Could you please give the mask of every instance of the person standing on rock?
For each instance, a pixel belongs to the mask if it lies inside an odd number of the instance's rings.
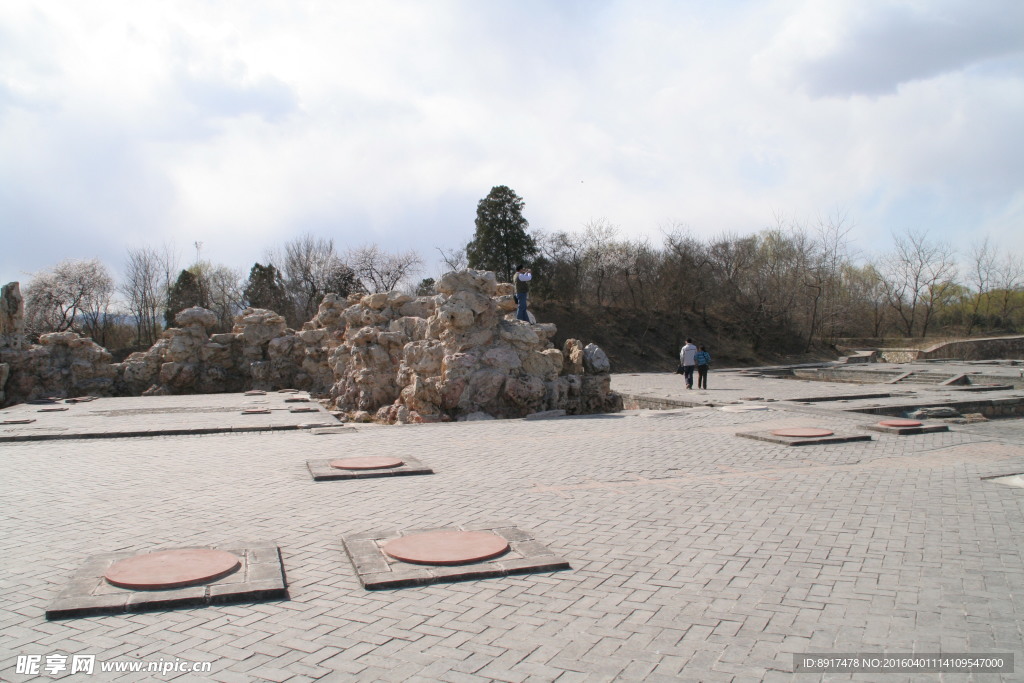
[[[707,389],[707,376],[711,360],[710,353],[707,352],[705,346],[701,345],[694,358],[698,375],[698,389]]]
[[[693,383],[693,374],[695,366],[695,358],[697,351],[697,347],[693,344],[692,340],[688,338],[685,343],[680,352],[680,363],[683,369],[684,378],[686,385],[686,389],[692,389]]]
[[[520,263],[516,268],[516,272],[514,276],[514,280],[516,288],[516,300],[518,304],[517,319],[523,321],[530,322],[527,310],[527,303],[530,284],[532,277],[531,270]]]

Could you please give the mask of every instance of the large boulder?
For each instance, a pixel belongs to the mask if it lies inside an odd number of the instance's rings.
[[[20,292],[20,284],[16,282],[11,282],[0,288],[0,347],[22,348],[25,332],[24,309],[24,300]]]
[[[608,358],[598,347],[574,341],[560,351],[551,344],[558,330],[551,324],[533,324],[505,318],[504,313],[512,308],[508,283],[497,283],[492,272],[466,270],[444,274],[436,286],[439,295],[414,299],[378,294],[365,296],[344,312],[345,334],[329,359],[336,379],[330,393],[338,409],[350,413],[373,414],[379,422],[416,422],[463,419],[467,416],[484,414],[500,418],[518,417],[549,410],[563,410],[570,414],[614,408],[617,400],[611,397]],[[429,315],[426,319],[414,315],[416,306]]]

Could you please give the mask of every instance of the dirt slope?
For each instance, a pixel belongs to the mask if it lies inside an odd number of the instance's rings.
[[[552,322],[559,328],[554,343],[560,348],[566,338],[575,338],[587,343],[597,343],[609,356],[613,372],[672,372],[677,367],[679,350],[688,336],[699,345],[706,345],[716,368],[741,367],[835,359],[838,355],[830,349],[814,349],[809,353],[803,353],[803,344],[798,340],[792,340],[788,347],[755,352],[749,343],[738,341],[740,337],[727,322],[712,321],[705,326],[698,316],[685,316],[681,319],[663,314],[643,314],[632,310],[601,307],[575,307],[549,302],[539,302],[530,308],[539,322]]]

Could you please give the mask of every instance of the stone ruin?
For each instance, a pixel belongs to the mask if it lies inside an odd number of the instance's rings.
[[[47,396],[121,396],[227,392],[296,388],[323,399],[351,420],[405,423],[520,417],[546,411],[584,414],[621,411],[622,398],[610,390],[610,363],[601,348],[570,338],[561,349],[554,348],[555,325],[514,321],[513,284],[496,282],[493,272],[465,270],[445,274],[437,284],[437,296],[417,297],[397,292],[325,297],[316,316],[299,331],[288,329],[284,318],[271,310],[249,308],[239,315],[231,333],[207,334],[217,319],[211,311],[196,307],[179,312],[175,319],[179,327],[169,328],[149,350],[132,354],[122,363],[113,363],[110,353],[89,339],[70,332],[43,334],[36,345],[25,345],[23,306],[16,282],[4,287],[0,300],[0,404],[5,405]]]

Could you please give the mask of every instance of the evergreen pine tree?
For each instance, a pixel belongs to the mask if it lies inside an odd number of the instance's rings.
[[[500,281],[510,281],[517,264],[528,262],[538,253],[536,242],[527,232],[529,224],[522,214],[524,200],[507,186],[494,186],[486,197],[478,202],[475,234],[465,249],[469,267],[494,271]]]
[[[174,284],[170,287],[164,315],[167,327],[173,327],[175,323],[175,316],[183,310],[195,306],[209,308],[210,304],[208,293],[200,279],[190,270],[182,270]]]
[[[290,312],[291,305],[282,274],[273,264],[263,265],[259,263],[255,263],[251,270],[243,294],[245,300],[250,307],[268,309],[287,317]]]

